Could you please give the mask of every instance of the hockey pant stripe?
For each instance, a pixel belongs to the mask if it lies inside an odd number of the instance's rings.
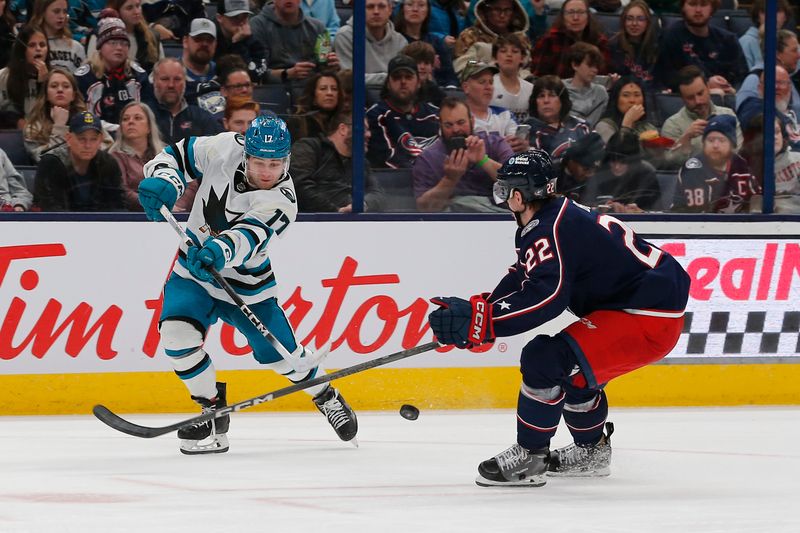
[[[576,444],[595,444],[600,440],[608,413],[608,403],[604,390],[596,391],[596,397],[587,402],[577,403],[568,393],[568,402],[564,409],[563,416],[566,424]]]

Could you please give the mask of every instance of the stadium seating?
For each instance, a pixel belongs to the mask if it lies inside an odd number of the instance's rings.
[[[660,127],[668,118],[679,111],[685,105],[682,99],[678,94],[655,93],[656,114],[655,112],[657,124],[656,125]]]
[[[595,17],[600,23],[602,25],[604,34],[609,38],[620,31],[621,27],[620,15],[615,13],[595,13]]]
[[[183,49],[182,45],[180,41],[163,41],[162,44],[164,51],[165,57],[169,57],[182,58],[183,54]]]
[[[24,139],[22,131],[18,129],[11,129],[7,130],[0,130],[0,147],[7,155],[14,166],[23,165],[30,165],[32,162],[24,146]]]
[[[351,17],[353,13],[353,8],[348,6],[348,7],[336,5],[336,9],[337,13],[340,19],[340,27],[344,27],[347,22]]]
[[[385,204],[382,211],[387,212],[417,212],[416,202],[413,192],[413,181],[411,173],[411,169],[372,169],[372,174],[383,191],[385,195]]]
[[[661,204],[660,209],[664,211],[668,211],[672,205],[677,183],[678,173],[676,172],[659,171],[656,175],[661,193]]]
[[[262,110],[268,110],[279,115],[287,114],[291,112],[291,96],[285,85],[272,84],[264,85],[255,86],[253,90],[253,100],[259,104]]]
[[[35,183],[36,167],[28,165],[18,165],[14,167],[21,174],[25,181],[26,188],[33,194],[35,190]]]

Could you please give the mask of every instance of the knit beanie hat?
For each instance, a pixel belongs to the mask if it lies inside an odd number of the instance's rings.
[[[732,115],[717,115],[710,119],[703,132],[703,137],[704,141],[708,134],[715,131],[721,133],[727,137],[735,147],[737,143],[736,127],[737,123],[736,118]]]
[[[106,8],[101,11],[100,16],[101,17],[97,25],[97,42],[96,46],[98,49],[105,43],[110,40],[123,40],[130,43],[130,41],[124,22],[120,19],[117,11],[110,8]]]

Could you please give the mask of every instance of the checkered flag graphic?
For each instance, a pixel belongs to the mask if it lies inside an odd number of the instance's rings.
[[[800,311],[694,311],[686,313],[683,332],[673,354],[700,355],[796,355],[800,354]]]

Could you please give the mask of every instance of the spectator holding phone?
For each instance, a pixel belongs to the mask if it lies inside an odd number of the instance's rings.
[[[449,96],[442,101],[440,109],[440,137],[418,157],[412,169],[414,191],[418,209],[424,212],[504,212],[492,201],[492,189],[497,176],[497,170],[515,153],[500,134],[474,130],[474,119],[469,108],[464,101]]]

